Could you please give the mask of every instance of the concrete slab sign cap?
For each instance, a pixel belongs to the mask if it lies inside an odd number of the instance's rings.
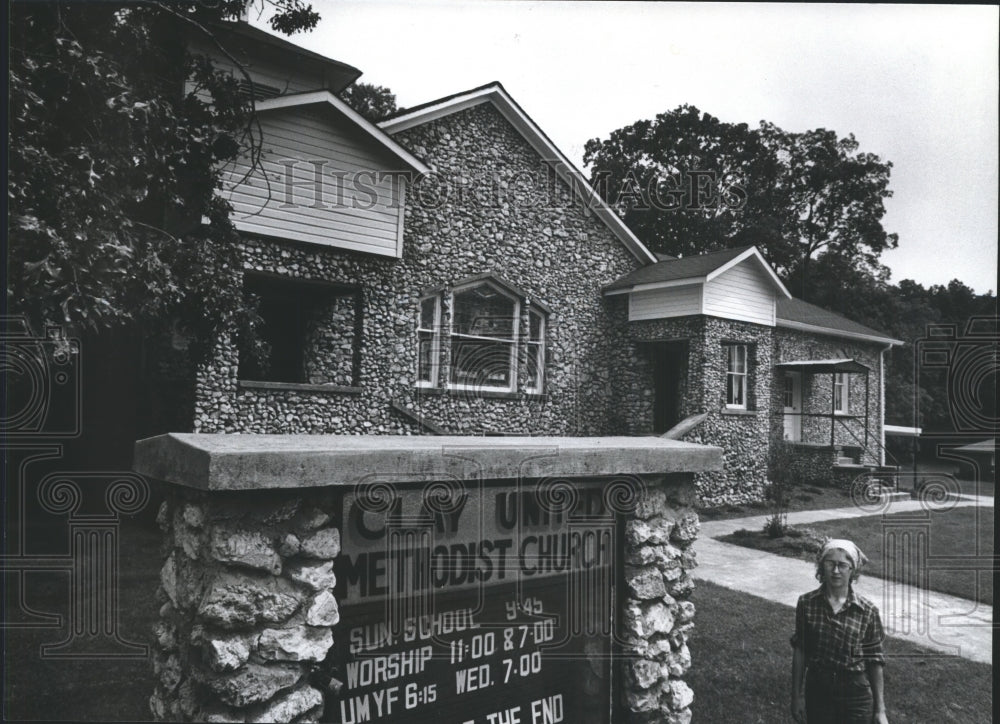
[[[141,474],[167,482],[205,490],[274,489],[356,485],[377,476],[386,476],[397,482],[455,478],[512,479],[564,476],[653,475],[718,471],[722,469],[722,449],[655,437],[512,437],[492,438],[447,436],[238,435],[171,433],[138,441],[135,445],[134,469]]]

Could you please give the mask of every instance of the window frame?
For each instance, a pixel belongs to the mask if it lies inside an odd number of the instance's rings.
[[[448,389],[498,392],[516,392],[518,384],[517,378],[520,322],[522,302],[520,297],[491,279],[479,279],[452,288],[450,292],[450,314],[448,332],[450,363],[447,383]],[[455,295],[486,285],[513,303],[512,324],[511,337],[507,338],[474,335],[455,331],[455,322],[458,308]],[[509,384],[505,386],[468,384],[455,381],[456,365],[454,361],[455,343],[456,338],[487,342],[508,344],[510,347],[508,365]]]
[[[725,372],[725,410],[749,410],[749,378],[750,374],[749,365],[750,356],[749,352],[750,344],[737,342],[728,342],[723,345],[726,351]],[[730,398],[733,387],[731,381],[734,377],[742,380],[742,402],[731,402]],[[730,368],[733,361],[733,352],[742,350],[743,359],[742,372]]]
[[[418,301],[417,316],[417,332],[418,346],[417,355],[416,386],[427,388],[437,387],[440,375],[441,331],[442,298],[440,293],[422,295]],[[422,345],[423,343],[422,334],[430,334],[430,380],[424,380],[420,378]],[[429,300],[433,301],[434,307],[434,317],[431,330],[422,326],[423,318],[423,304]]]
[[[833,397],[833,410],[834,414],[845,415],[849,415],[849,374],[845,372],[835,372],[833,375],[833,389],[832,393]]]
[[[522,394],[539,397],[544,395],[547,382],[548,345],[547,339],[550,309],[541,302],[533,301],[523,292],[505,281],[492,275],[485,274],[463,280],[450,287],[446,285],[425,288],[419,295],[416,313],[416,357],[414,371],[415,388],[420,389],[481,391],[489,395],[508,396]],[[456,296],[480,286],[486,286],[509,302],[512,310],[510,336],[488,336],[455,331],[456,323],[459,317]],[[476,384],[455,381],[455,349],[462,340],[508,344],[510,353],[507,386]],[[432,341],[431,362],[428,379],[421,379],[421,358],[422,346],[428,338]],[[430,300],[434,305],[434,330],[423,326],[425,305]],[[537,333],[532,337],[532,325],[537,318]],[[533,379],[529,379],[529,370],[533,367],[536,372]]]
[[[360,386],[361,351],[363,344],[364,305],[362,288],[358,285],[304,277],[296,277],[265,271],[248,271],[243,272],[242,293],[257,295],[262,304],[289,303],[295,307],[294,318],[297,341],[294,367],[298,368],[293,380],[288,378],[294,375],[278,375],[271,370],[261,375],[249,375],[244,368],[245,363],[241,354],[238,362],[237,381],[246,386],[275,386],[285,389],[354,389]],[[329,382],[315,383],[306,379],[305,330],[303,323],[311,311],[334,300],[352,298],[353,314],[351,342],[350,385]],[[258,331],[272,346],[272,361],[274,356],[273,344],[266,333],[266,327]]]
[[[531,359],[533,352],[535,359],[535,368],[537,372],[537,385],[532,385],[526,382],[524,388],[526,393],[539,395],[544,393],[545,385],[545,368],[547,316],[544,310],[537,306],[529,303],[527,307],[528,323],[525,333],[525,346],[527,354],[526,360],[527,368],[530,372]],[[538,339],[532,339],[531,332],[531,317],[534,313],[539,319],[539,330]]]

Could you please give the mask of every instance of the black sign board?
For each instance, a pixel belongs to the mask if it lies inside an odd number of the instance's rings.
[[[342,724],[366,722],[433,722],[437,724],[547,724],[609,721],[611,701],[610,667],[615,527],[597,483],[570,486],[564,482],[560,491],[512,486],[453,487],[446,495],[434,485],[347,495],[344,503],[343,542],[337,569],[341,621],[335,630],[335,676],[344,684],[335,700],[328,702],[326,717]]]

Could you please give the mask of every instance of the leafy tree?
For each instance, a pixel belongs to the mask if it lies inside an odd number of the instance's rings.
[[[777,220],[770,213],[765,198],[776,186],[779,164],[760,137],[744,124],[729,124],[686,104],[651,121],[646,119],[612,132],[608,140],[592,139],[585,145],[584,164],[592,166],[592,184],[641,239],[655,251],[682,256],[738,245],[751,229],[773,229]],[[748,187],[764,193],[752,197],[746,194]]]
[[[229,219],[230,206],[216,194],[220,166],[245,152],[255,157],[261,147],[250,103],[239,94],[236,79],[214,71],[206,59],[188,53],[183,39],[192,33],[213,36],[214,23],[239,17],[244,8],[243,0],[215,2],[125,4],[85,3],[15,3],[11,6],[9,211],[8,312],[25,314],[33,327],[58,323],[80,331],[139,323],[151,325],[177,318],[203,344],[223,324],[251,325],[253,316],[235,285],[219,284],[220,276],[237,267],[235,230]],[[313,27],[319,17],[301,0],[270,0],[272,27],[285,33]],[[194,86],[184,92],[186,79]]]
[[[389,117],[397,112],[396,96],[387,87],[359,82],[345,89],[339,94],[342,99],[362,116],[371,122],[376,123]]]
[[[859,146],[852,133],[840,140],[834,131],[819,129],[796,134],[785,132],[770,123],[761,122],[760,132],[768,145],[782,161],[783,174],[779,182],[786,192],[782,195],[788,222],[785,236],[795,250],[794,257],[786,262],[790,271],[796,269],[807,284],[811,281],[808,265],[821,250],[835,255],[855,266],[870,270],[877,276],[882,272],[878,261],[881,253],[898,245],[898,235],[887,233],[881,223],[885,213],[884,200],[893,194],[888,187],[892,164],[871,153],[858,153]]]
[[[882,229],[883,200],[892,194],[888,187],[891,165],[872,154],[860,153],[853,135],[839,140],[834,132],[821,129],[795,134],[764,121],[755,130],[744,124],[727,123],[687,105],[613,132],[607,140],[591,139],[585,146],[584,163],[592,168],[591,182],[645,243],[660,253],[684,255],[755,243],[783,276],[798,270],[808,277],[810,260],[826,250],[866,267],[875,267],[881,251],[896,247],[897,237]]]

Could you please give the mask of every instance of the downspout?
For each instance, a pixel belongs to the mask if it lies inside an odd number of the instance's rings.
[[[880,375],[879,388],[880,420],[880,437],[879,456],[880,466],[885,466],[885,379],[884,356],[885,352],[891,350],[892,346],[891,344],[880,350],[879,357],[879,367]]]

